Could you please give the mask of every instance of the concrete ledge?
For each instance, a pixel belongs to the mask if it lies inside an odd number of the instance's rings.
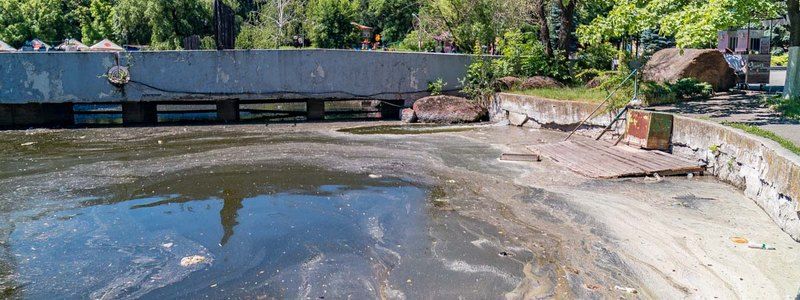
[[[747,197],[752,199],[786,232],[796,240],[800,242],[800,218],[798,218],[798,201],[800,201],[800,158],[773,141],[745,133],[740,130],[712,122],[681,116],[675,116],[672,135],[673,153],[707,163],[708,171],[720,179],[743,189]]]
[[[796,240],[800,242],[800,208],[797,203],[800,199],[800,157],[792,153],[773,141],[748,134],[740,130],[709,121],[674,115],[673,131],[671,139],[672,152],[677,155],[705,163],[710,174],[743,190],[746,196],[756,202],[772,219],[778,226]],[[493,121],[506,121],[519,124],[520,120],[512,121],[521,115],[527,120],[522,126],[532,123],[534,127],[562,130],[570,130],[593,110],[595,105],[591,103],[553,100],[529,96],[499,93],[492,102]],[[612,117],[610,112],[589,120],[589,127],[606,126]],[[579,130],[578,134],[592,134],[591,128],[584,130]]]
[[[532,96],[507,93],[497,93],[494,98],[489,111],[493,121],[502,121],[508,119],[513,125],[569,131],[574,129],[597,107],[598,103],[571,101],[555,100]],[[595,116],[587,121],[576,133],[586,135],[594,135],[598,133],[612,121],[616,113],[615,111],[608,111],[601,109]],[[615,126],[615,131],[621,131],[623,126]]]

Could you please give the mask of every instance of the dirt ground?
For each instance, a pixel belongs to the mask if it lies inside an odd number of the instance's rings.
[[[277,160],[294,162],[300,167],[312,165],[336,171],[372,174],[412,181],[436,190],[437,208],[490,224],[496,232],[483,233],[487,238],[473,241],[473,246],[496,243],[505,249],[526,249],[534,257],[519,264],[523,276],[515,288],[497,297],[520,299],[557,297],[568,298],[702,298],[795,299],[800,291],[800,245],[780,230],[756,204],[734,188],[707,176],[669,177],[659,181],[643,178],[611,180],[596,180],[577,175],[551,161],[531,162],[503,162],[498,159],[503,152],[523,152],[526,145],[562,140],[565,133],[495,125],[472,126],[469,130],[421,134],[379,134],[359,135],[335,131],[341,128],[395,123],[341,123],[133,128],[9,131],[0,133],[0,204],[5,223],[0,229],[0,238],[5,246],[16,224],[56,211],[79,205],[79,201],[63,203],[51,199],[77,199],[106,188],[195,168],[232,165],[256,165]],[[731,241],[732,236],[775,245],[776,250],[751,249]],[[467,265],[462,272],[476,272]]]

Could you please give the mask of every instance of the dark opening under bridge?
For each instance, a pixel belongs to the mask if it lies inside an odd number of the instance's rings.
[[[161,51],[157,52],[57,52],[39,53],[25,52],[0,54],[0,126],[34,126],[71,125],[74,119],[73,106],[77,104],[120,104],[124,123],[142,123],[155,122],[158,104],[215,104],[218,118],[222,121],[234,121],[239,119],[239,104],[269,102],[306,102],[306,114],[309,119],[324,118],[324,101],[355,100],[381,100],[388,104],[383,106],[384,113],[395,114],[406,100],[414,100],[427,94],[427,83],[442,79],[450,90],[459,88],[459,79],[464,77],[471,56],[447,54],[336,50],[308,50]]]

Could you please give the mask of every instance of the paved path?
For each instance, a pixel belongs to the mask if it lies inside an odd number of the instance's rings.
[[[763,93],[751,92],[746,94],[719,94],[706,101],[695,101],[651,107],[652,110],[676,113],[689,116],[708,118],[715,121],[739,122],[758,126],[773,132],[780,136],[792,141],[800,146],[800,122],[796,120],[786,119],[762,103]]]

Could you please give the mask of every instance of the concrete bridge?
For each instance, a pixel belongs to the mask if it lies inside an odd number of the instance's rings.
[[[73,121],[73,105],[86,103],[109,104],[121,104],[123,119],[125,123],[140,123],[155,122],[158,104],[216,104],[218,118],[223,121],[238,120],[239,104],[259,102],[306,102],[308,119],[324,118],[324,101],[371,99],[387,101],[386,109],[395,109],[407,100],[413,100],[427,95],[427,84],[440,78],[446,82],[449,89],[459,89],[459,79],[464,77],[470,57],[466,55],[390,52],[319,50],[261,50],[130,52],[115,53],[81,52],[20,53],[0,54],[0,126],[70,125]]]

